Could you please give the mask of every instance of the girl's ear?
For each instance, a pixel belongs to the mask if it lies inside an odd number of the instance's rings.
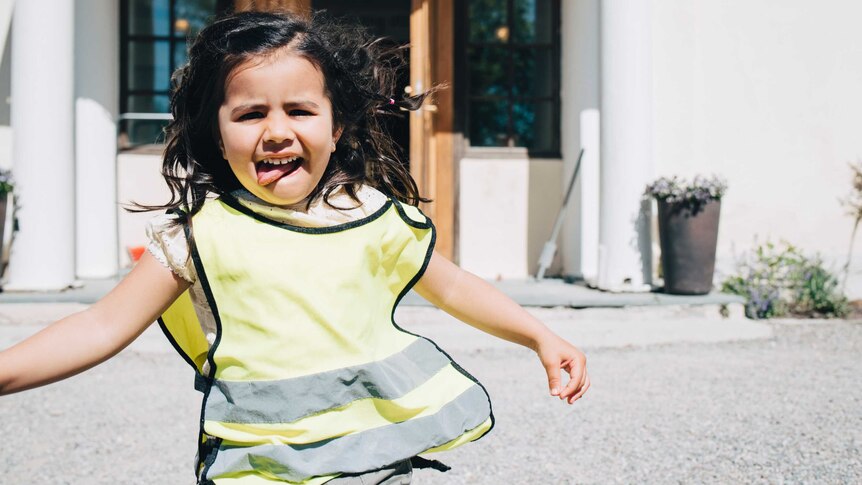
[[[226,159],[225,153],[225,149],[223,141],[220,138],[218,142],[220,152],[221,152],[222,157]]]
[[[341,136],[343,132],[343,127],[338,127],[333,134],[332,148],[332,152],[336,152],[336,145]]]

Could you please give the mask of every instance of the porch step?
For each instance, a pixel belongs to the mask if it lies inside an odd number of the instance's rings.
[[[490,283],[521,305],[532,307],[604,308],[616,308],[650,306],[687,306],[708,307],[703,309],[710,313],[715,312],[729,312],[734,315],[741,315],[744,311],[745,298],[735,295],[716,292],[705,295],[688,296],[684,295],[673,295],[656,292],[632,293],[615,293],[589,288],[581,284],[571,284],[559,279],[546,279],[541,281],[531,280],[520,280],[490,281]],[[431,306],[428,302],[414,292],[410,292],[402,301],[402,305],[415,306]]]
[[[734,295],[715,292],[707,295],[689,296],[664,294],[655,292],[643,293],[612,293],[589,288],[581,284],[567,283],[560,279],[546,279],[541,281],[533,280],[515,280],[491,281],[490,283],[521,305],[526,307],[609,308],[664,306],[701,307],[697,310],[711,315],[740,316],[744,313],[744,298]],[[70,302],[92,304],[110,291],[119,281],[119,277],[85,280],[79,282],[72,288],[59,291],[8,291],[0,292],[0,303],[49,303]],[[401,306],[431,306],[431,304],[412,291],[401,301]]]

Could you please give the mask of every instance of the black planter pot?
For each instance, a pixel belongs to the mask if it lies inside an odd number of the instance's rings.
[[[668,203],[663,200],[658,200],[658,216],[661,252],[661,261],[665,283],[664,292],[673,294],[700,295],[709,293],[712,289],[720,210],[720,200],[713,200],[701,206],[695,211],[679,203]]]

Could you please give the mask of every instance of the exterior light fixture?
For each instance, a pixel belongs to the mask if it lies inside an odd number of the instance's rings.
[[[188,33],[190,26],[188,19],[183,18],[179,18],[175,20],[174,25],[175,32]]]
[[[506,26],[499,26],[495,31],[495,37],[502,42],[508,42],[509,38],[509,28]]]

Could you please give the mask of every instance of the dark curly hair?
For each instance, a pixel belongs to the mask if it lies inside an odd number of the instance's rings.
[[[176,71],[172,79],[174,89],[170,105],[173,120],[166,128],[166,144],[162,173],[171,191],[171,199],[167,204],[155,206],[136,204],[136,210],[180,209],[190,217],[201,208],[208,193],[225,194],[241,186],[220,151],[217,113],[224,100],[226,80],[234,69],[250,59],[268,55],[286,46],[315,65],[323,75],[326,94],[331,102],[334,125],[343,131],[320,182],[307,199],[307,205],[320,195],[328,205],[330,195],[341,186],[357,203],[356,190],[364,183],[413,206],[430,200],[420,197],[416,184],[398,155],[398,151],[386,129],[385,118],[418,109],[433,90],[412,96],[396,92],[396,76],[403,66],[405,48],[370,36],[362,27],[335,20],[320,12],[307,18],[285,13],[259,12],[241,12],[218,19],[201,31],[190,46],[187,64]]]

